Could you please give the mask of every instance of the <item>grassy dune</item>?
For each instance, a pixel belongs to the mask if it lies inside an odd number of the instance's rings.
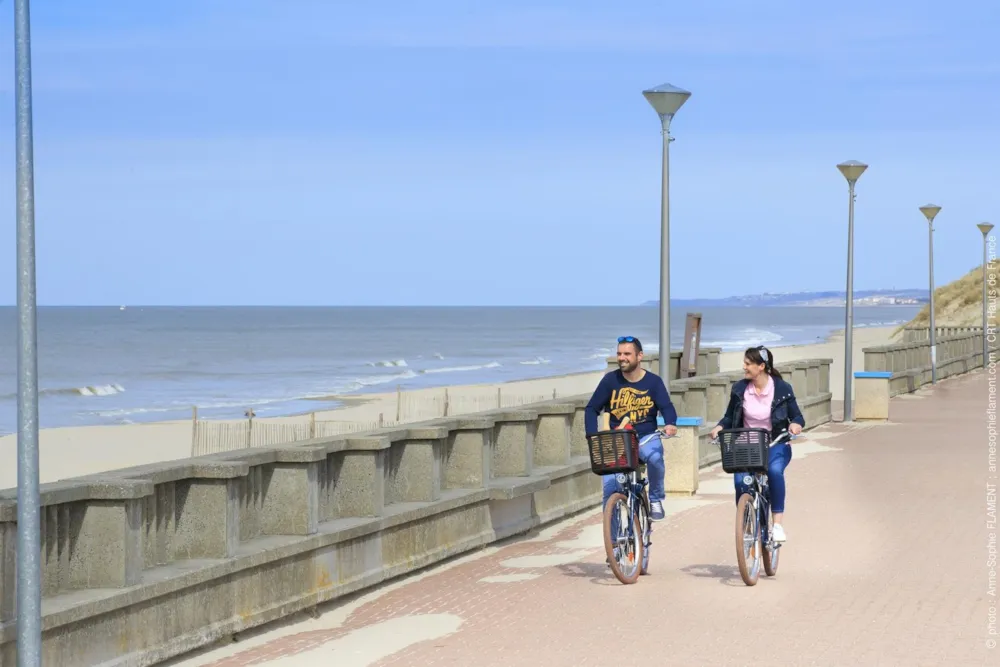
[[[983,266],[978,266],[962,277],[935,290],[935,327],[948,326],[980,326],[982,322],[982,292]],[[921,311],[908,323],[902,327],[920,326],[927,327],[929,323],[929,305],[925,305]]]

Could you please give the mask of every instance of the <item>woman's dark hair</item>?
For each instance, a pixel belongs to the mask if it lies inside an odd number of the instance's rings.
[[[782,375],[774,366],[773,354],[765,347],[762,345],[756,347],[748,348],[745,352],[745,358],[753,364],[765,364],[765,372],[775,379],[782,379]]]

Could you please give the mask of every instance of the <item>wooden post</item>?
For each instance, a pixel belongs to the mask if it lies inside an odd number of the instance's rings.
[[[449,394],[448,389],[446,386],[444,389],[444,399],[443,416],[446,417],[449,415]]]
[[[316,415],[315,411],[310,413],[309,435],[310,439],[316,438]]]
[[[497,387],[497,409],[499,409],[502,407],[501,400],[501,387]]]
[[[697,372],[697,364],[700,351],[701,313],[687,313],[684,344],[681,358],[678,367],[677,379],[695,376]]]
[[[255,414],[252,408],[248,408],[245,413],[245,415],[248,419],[248,425],[246,443],[246,448],[250,448],[252,445],[252,425]]]
[[[397,424],[401,419],[401,385],[397,385],[397,394],[396,417]]]
[[[383,413],[380,412],[378,416],[378,428],[382,428],[384,423],[383,418]]]
[[[192,456],[197,456],[198,427],[198,410],[197,406],[192,406]]]

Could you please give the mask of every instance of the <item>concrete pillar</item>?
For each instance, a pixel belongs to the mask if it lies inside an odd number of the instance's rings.
[[[539,416],[533,443],[533,467],[561,466],[570,464],[571,459],[571,438],[573,417],[576,411],[575,406],[567,403],[554,403],[537,406],[536,410]]]
[[[496,422],[491,463],[492,478],[519,476],[529,476],[532,470],[534,455],[534,439],[538,414],[530,410],[515,410],[492,414]]]
[[[403,431],[406,437],[391,443],[385,469],[385,505],[410,502],[430,502],[440,498],[441,478],[441,463],[443,448],[443,442],[448,436],[448,428],[422,428]]]
[[[714,376],[708,379],[709,385],[706,394],[706,409],[705,424],[715,424],[723,417],[728,406],[730,398],[730,381],[725,376]]]
[[[886,421],[889,417],[890,389],[890,379],[893,374],[887,371],[883,372],[868,371],[854,373],[856,390],[855,407],[855,421]]]
[[[268,492],[264,497],[259,511],[261,533],[265,535],[311,535],[317,533],[320,520],[320,484],[321,470],[326,468],[327,452],[325,446],[303,446],[276,449],[277,461],[273,464]]]
[[[385,491],[385,454],[391,444],[385,435],[361,438],[351,438],[334,450],[328,458],[326,471],[320,471],[321,515],[324,521],[357,517],[377,517],[383,515]]]
[[[665,489],[668,496],[688,496],[696,494],[698,489],[700,460],[699,433],[703,420],[698,417],[682,417],[677,422],[678,432],[676,437],[663,439],[666,472],[665,481]]]
[[[457,420],[453,425],[445,443],[443,489],[484,489],[489,485],[490,475],[490,461],[493,449],[493,429],[497,425],[492,417],[469,417]]]

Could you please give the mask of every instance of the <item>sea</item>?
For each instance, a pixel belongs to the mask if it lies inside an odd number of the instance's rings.
[[[604,369],[620,335],[639,336],[646,351],[657,351],[658,309],[654,306],[611,307],[108,307],[39,307],[38,316],[39,424],[42,428],[99,424],[121,424],[190,418],[193,405],[203,418],[240,418],[251,406],[258,417],[301,413],[338,406],[331,396],[459,384],[502,382]],[[702,316],[702,345],[736,351],[764,343],[771,347],[821,342],[844,325],[844,307],[697,308]],[[0,308],[0,433],[17,432],[17,311],[13,306]],[[896,325],[913,319],[920,306],[855,307],[856,327]],[[672,311],[671,347],[681,349],[686,311]]]

